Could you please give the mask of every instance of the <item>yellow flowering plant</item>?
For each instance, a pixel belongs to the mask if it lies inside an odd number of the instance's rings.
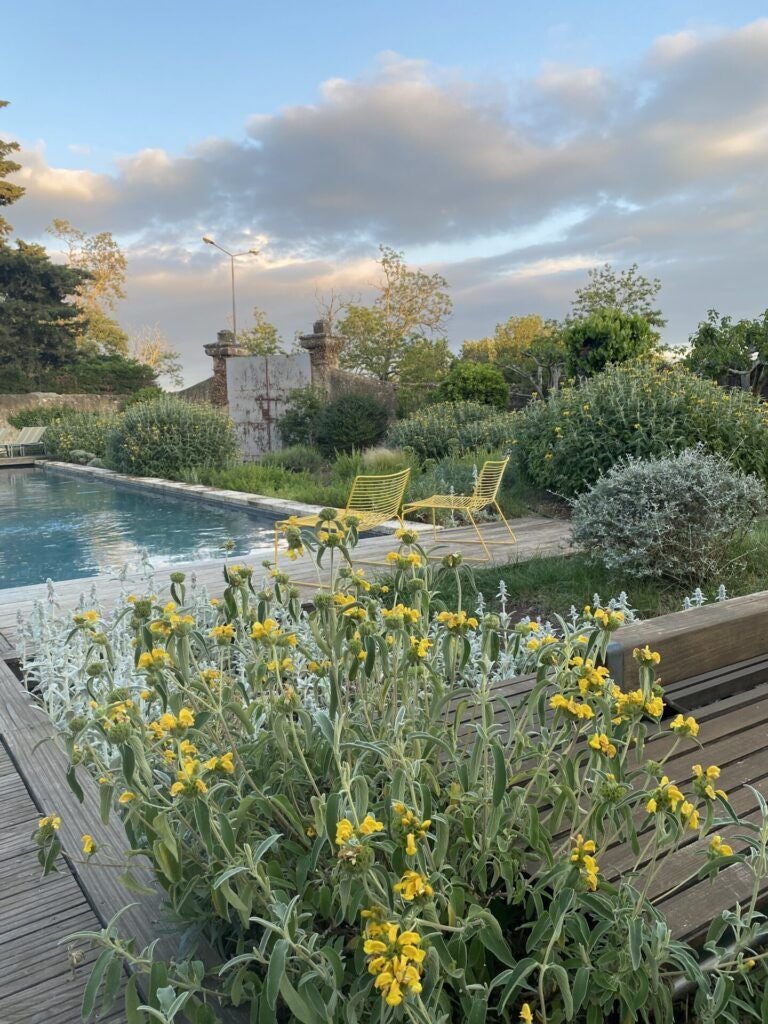
[[[714,877],[733,863],[753,875],[756,895],[768,879],[768,815],[758,792],[762,818],[740,819],[719,784],[718,765],[703,766],[694,728],[670,728],[654,658],[643,653],[638,687],[624,692],[604,669],[606,647],[620,623],[614,608],[546,626],[528,621],[503,631],[496,616],[444,608],[434,597],[434,569],[411,538],[402,538],[387,593],[342,573],[304,609],[288,579],[267,576],[259,590],[251,572],[227,570],[222,601],[213,607],[205,594],[171,610],[155,597],[139,598],[101,620],[105,644],[83,626],[75,634],[82,665],[104,666],[86,677],[86,696],[55,720],[71,760],[70,781],[87,769],[99,781],[102,815],[121,817],[129,849],[126,862],[142,857],[152,868],[169,920],[198,932],[216,954],[206,966],[193,955],[163,962],[154,949],[138,950],[116,921],[102,932],[81,933],[132,967],[125,995],[134,1021],[157,1020],[138,1008],[137,978],[156,1007],[160,988],[180,1004],[189,1024],[213,1024],[228,1005],[244,1007],[251,1020],[345,1024],[374,1020],[428,1024],[580,1021],[739,1021],[709,1013],[724,989],[757,1007],[765,967],[754,940],[761,922],[756,906],[716,917],[707,944],[716,964],[705,969],[690,946],[672,939],[658,902],[665,859],[680,846],[689,845],[691,874]],[[534,671],[530,690],[514,702],[495,691],[512,655]],[[45,870],[53,870],[60,845],[54,814],[41,820],[36,836]],[[172,615],[193,617],[195,627],[158,639],[148,625]],[[105,853],[86,836],[74,855],[97,867]],[[690,986],[681,1005],[672,1000],[677,983]],[[735,951],[722,940],[726,927],[736,938]],[[142,697],[151,670],[152,698]]]

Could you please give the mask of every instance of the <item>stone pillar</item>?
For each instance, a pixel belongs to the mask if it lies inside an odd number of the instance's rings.
[[[233,332],[229,330],[222,330],[217,333],[217,342],[204,345],[205,353],[213,359],[213,382],[211,392],[211,403],[217,406],[228,406],[226,359],[235,356],[248,356],[248,350],[237,344]]]
[[[314,322],[312,334],[299,335],[299,341],[302,347],[308,351],[310,356],[311,376],[312,386],[321,390],[330,397],[331,386],[330,381],[330,371],[339,367],[339,354],[344,342],[342,338],[331,333],[329,324],[327,320],[322,319]]]

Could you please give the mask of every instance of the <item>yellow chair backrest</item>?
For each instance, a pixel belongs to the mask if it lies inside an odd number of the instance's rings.
[[[495,501],[504,473],[509,461],[509,457],[503,460],[486,460],[481,469],[472,495],[472,503],[474,507],[479,509]]]
[[[410,474],[410,468],[392,474],[380,475],[359,475],[354,480],[345,511],[352,513],[357,512],[365,513],[368,518],[374,516],[384,521],[399,515]]]

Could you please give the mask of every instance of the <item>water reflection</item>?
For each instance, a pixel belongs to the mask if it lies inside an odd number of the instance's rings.
[[[28,468],[0,469],[0,589],[42,582],[49,577],[58,580],[83,578],[127,563],[132,569],[139,568],[142,550],[147,550],[153,564],[158,567],[180,561],[222,557],[222,543],[229,538],[235,540],[235,554],[244,555],[271,542],[273,519],[261,513],[251,513],[145,491],[118,487],[108,482]]]

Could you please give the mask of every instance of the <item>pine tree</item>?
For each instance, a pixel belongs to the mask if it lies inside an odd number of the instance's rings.
[[[24,188],[6,180],[7,176],[20,170],[22,165],[9,158],[9,154],[16,152],[20,149],[18,142],[0,140],[0,207],[10,205],[18,200],[25,192]],[[11,232],[11,225],[0,215],[0,244],[3,244],[5,237]],[[8,105],[8,101],[0,100],[0,110]]]

